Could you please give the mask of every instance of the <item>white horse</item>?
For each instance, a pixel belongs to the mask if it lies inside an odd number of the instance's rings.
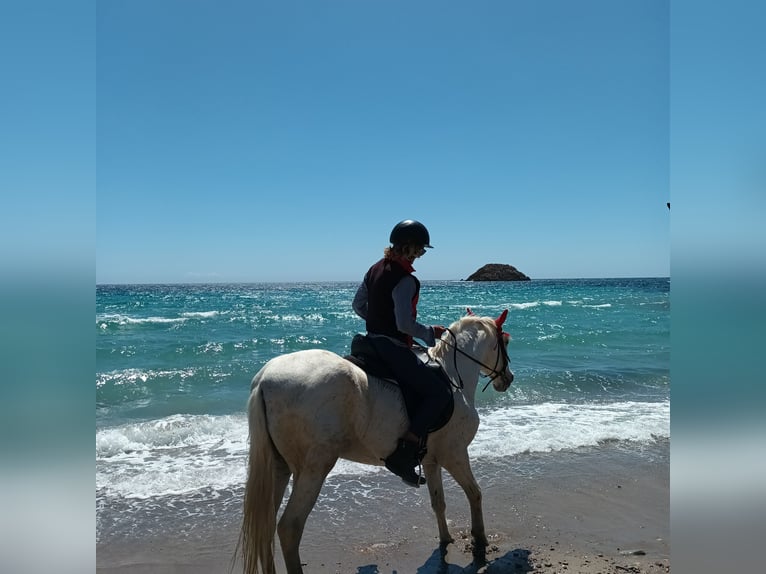
[[[240,543],[245,574],[274,574],[274,537],[277,530],[288,574],[302,574],[299,546],[307,518],[317,499],[325,479],[339,458],[380,466],[410,425],[399,389],[390,382],[370,376],[350,361],[326,350],[304,350],[276,357],[268,362],[253,378],[248,406],[250,442],[248,476],[244,497],[244,512]],[[446,469],[463,489],[470,505],[472,536],[477,555],[483,556],[487,545],[481,502],[481,492],[472,472],[467,450],[477,431],[480,420],[473,402],[480,373],[489,376],[496,391],[506,391],[513,380],[506,349],[510,336],[501,330],[508,310],[496,319],[474,316],[470,314],[456,321],[429,352],[431,358],[442,365],[455,387],[453,413],[447,424],[429,435],[426,454],[422,463],[442,546],[452,542],[446,521],[441,469]],[[291,494],[278,523],[276,518],[291,475],[293,479]]]

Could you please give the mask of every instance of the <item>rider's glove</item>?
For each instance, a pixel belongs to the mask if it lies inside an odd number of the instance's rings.
[[[431,328],[433,329],[435,339],[438,340],[440,339],[442,335],[446,330],[446,328],[442,326],[435,325]]]

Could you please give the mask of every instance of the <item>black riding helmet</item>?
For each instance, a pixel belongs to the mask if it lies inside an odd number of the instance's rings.
[[[415,220],[403,220],[396,225],[391,232],[390,237],[390,243],[394,245],[401,245],[405,244],[422,245],[427,248],[433,248],[430,244],[430,236],[426,227],[421,223]]]

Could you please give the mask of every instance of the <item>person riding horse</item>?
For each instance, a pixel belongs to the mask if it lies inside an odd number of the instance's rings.
[[[249,442],[247,479],[243,499],[243,513],[239,547],[245,574],[276,573],[274,561],[274,537],[278,534],[287,574],[303,574],[300,544],[306,521],[317,501],[325,480],[340,459],[371,465],[381,465],[392,453],[399,438],[405,436],[414,417],[407,417],[404,393],[392,392],[391,382],[367,373],[353,362],[330,350],[315,348],[291,352],[271,358],[254,376],[247,405]],[[473,555],[483,562],[488,542],[483,516],[481,490],[472,472],[468,449],[479,428],[479,414],[475,406],[475,396],[480,376],[487,376],[492,387],[499,392],[506,392],[514,378],[506,348],[511,336],[501,329],[508,315],[507,308],[497,318],[476,316],[470,313],[449,325],[450,336],[439,340],[428,350],[431,359],[453,383],[453,414],[443,425],[428,431],[428,450],[422,461],[431,503],[438,528],[440,545],[444,547],[454,541],[447,524],[442,471],[449,473],[465,493],[470,508]],[[412,470],[412,453],[405,456],[396,448],[405,470]],[[292,485],[288,499],[280,515],[281,502],[292,477]]]
[[[384,460],[385,466],[409,485],[417,487],[426,481],[414,471],[425,454],[428,431],[452,399],[450,391],[439,376],[418,359],[412,350],[413,338],[419,338],[431,348],[444,332],[446,328],[440,325],[426,326],[417,321],[417,305],[419,300],[420,282],[414,275],[413,262],[431,248],[429,232],[423,224],[414,220],[404,220],[395,225],[390,235],[391,246],[384,248],[384,257],[370,267],[358,288],[352,303],[353,310],[365,321],[368,338],[378,355],[388,366],[403,390],[413,393],[420,399],[410,421],[410,428],[398,441],[396,449]]]

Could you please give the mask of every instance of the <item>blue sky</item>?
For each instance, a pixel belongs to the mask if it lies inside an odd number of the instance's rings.
[[[97,144],[96,283],[358,280],[386,246],[390,229],[400,219],[415,218],[428,225],[435,248],[415,264],[421,279],[462,279],[487,262],[513,264],[532,278],[663,276],[670,274],[669,149],[669,6],[662,0],[436,2],[370,1],[215,2],[102,0],[97,6]]]

